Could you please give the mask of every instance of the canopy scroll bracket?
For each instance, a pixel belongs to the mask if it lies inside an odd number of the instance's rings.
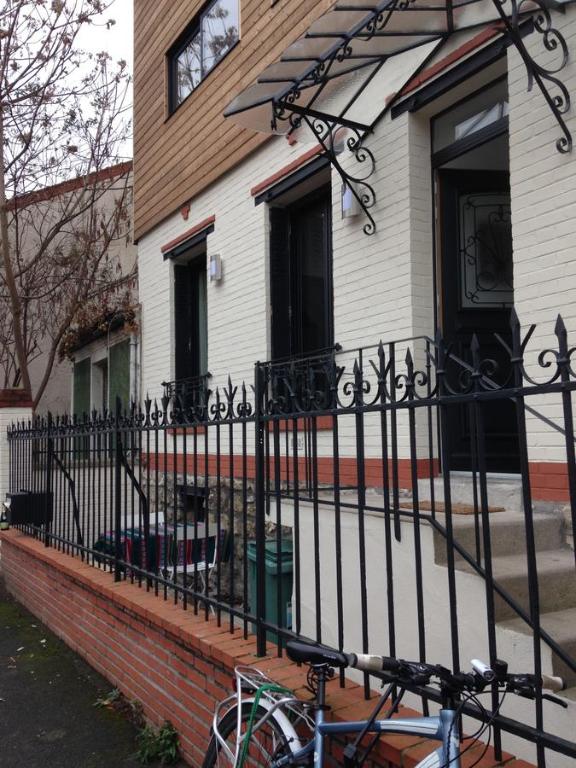
[[[507,33],[522,59],[526,69],[528,78],[528,92],[532,91],[535,82],[538,86],[561,130],[563,135],[556,140],[556,147],[559,153],[566,154],[572,151],[573,139],[563,116],[571,109],[571,98],[567,87],[557,76],[567,65],[569,58],[569,49],[565,38],[553,24],[549,8],[551,0],[528,0],[538,6],[538,10],[534,12],[533,25],[535,32],[541,36],[542,43],[547,53],[559,53],[559,62],[554,66],[545,66],[537,62],[526,46],[519,29],[522,6],[529,1],[527,0],[492,0],[501,18]],[[565,8],[553,2],[553,7],[563,13]],[[511,13],[507,13],[502,6],[510,3]]]
[[[367,126],[313,110],[298,109],[289,98],[273,105],[273,120],[275,129],[278,121],[287,121],[291,131],[297,130],[304,122],[318,141],[333,167],[350,190],[368,219],[362,230],[367,236],[376,232],[376,223],[369,209],[373,207],[376,201],[375,189],[367,181],[375,171],[376,164],[374,154],[362,144],[364,138],[372,130]],[[341,164],[339,157],[345,147],[360,166],[360,173],[352,173]],[[337,135],[342,131],[348,132],[344,138]]]
[[[351,129],[351,133],[346,137],[344,144],[360,169],[360,174],[353,174],[341,164],[339,157],[341,153],[337,133],[341,128],[340,121],[315,118],[311,119],[306,115],[304,119],[310,130],[315,134],[329,159],[332,167],[336,170],[343,182],[350,190],[360,206],[368,221],[363,227],[364,234],[373,235],[376,230],[376,223],[370,211],[376,201],[376,195],[373,186],[367,181],[375,171],[376,164],[374,154],[362,144],[367,132],[361,133],[356,129]]]

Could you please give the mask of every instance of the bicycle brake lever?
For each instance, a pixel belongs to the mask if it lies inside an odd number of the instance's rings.
[[[568,703],[563,700],[550,694],[542,694],[542,699],[545,699],[557,705],[561,706],[566,709],[568,708]]]

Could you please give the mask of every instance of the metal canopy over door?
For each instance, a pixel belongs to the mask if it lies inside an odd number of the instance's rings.
[[[576,0],[525,0],[412,0],[406,3],[395,0],[336,0],[327,11],[313,22],[304,35],[288,45],[278,60],[260,71],[255,82],[241,91],[225,110],[225,115],[244,127],[269,133],[303,133],[321,144],[333,167],[346,184],[368,219],[362,230],[369,236],[377,230],[372,208],[376,205],[376,192],[370,181],[376,166],[376,158],[369,146],[368,137],[453,35],[469,36],[483,32],[501,33],[515,47],[527,70],[529,90],[537,86],[558,124],[557,150],[562,153],[571,152],[573,141],[565,117],[571,106],[570,92],[559,76],[570,58],[568,45],[549,7],[562,11],[564,5]],[[535,44],[526,45],[523,35],[533,31],[539,38]],[[339,156],[343,145],[352,162],[344,164]],[[543,65],[538,54],[544,51],[554,56],[545,56]]]

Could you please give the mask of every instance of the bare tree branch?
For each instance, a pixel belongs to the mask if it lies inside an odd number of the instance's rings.
[[[88,54],[77,46],[77,36],[85,25],[114,23],[102,16],[112,4],[106,0],[7,0],[0,9],[0,369],[5,385],[21,386],[31,392],[30,363],[42,359],[40,380],[32,394],[35,408],[43,395],[63,341],[74,330],[94,323],[102,309],[128,303],[136,261],[121,260],[122,246],[130,241],[131,173],[120,152],[130,132],[128,95],[130,79],[124,61],[113,64],[108,54]]]

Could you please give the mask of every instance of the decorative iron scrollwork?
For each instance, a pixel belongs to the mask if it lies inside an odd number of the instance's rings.
[[[556,149],[563,154],[570,152],[573,146],[573,140],[563,116],[570,110],[571,98],[567,87],[557,76],[567,65],[569,58],[569,52],[566,40],[562,34],[553,24],[549,8],[544,0],[492,0],[502,20],[507,32],[523,61],[528,74],[528,92],[532,91],[535,82],[549,106],[563,134],[556,142]],[[545,66],[537,62],[526,46],[519,32],[519,25],[522,12],[527,5],[536,6],[533,19],[534,30],[540,35],[545,50],[549,53],[559,54],[559,62],[554,66]],[[511,12],[507,13],[505,8],[509,3]]]
[[[374,187],[367,181],[374,171],[375,161],[373,154],[364,145],[365,138],[375,125],[363,125],[345,120],[345,111],[338,116],[316,111],[315,105],[330,79],[339,75],[332,71],[335,65],[352,59],[356,52],[354,42],[366,43],[386,30],[394,14],[410,11],[414,0],[392,0],[385,8],[379,7],[369,14],[361,29],[356,29],[348,35],[323,59],[310,68],[286,94],[273,103],[272,129],[276,130],[280,121],[287,121],[290,131],[298,130],[304,122],[310,128],[328,155],[333,166],[356,199],[368,220],[363,229],[368,236],[376,231],[376,223],[370,211],[376,200]],[[563,154],[571,151],[574,142],[564,117],[572,105],[569,91],[558,75],[565,67],[569,58],[568,46],[565,38],[553,23],[547,0],[492,0],[509,38],[518,51],[526,67],[528,78],[528,92],[537,84],[563,133],[556,142],[557,150]],[[536,60],[524,42],[520,24],[531,14],[534,31],[538,34],[546,53],[559,55],[555,64],[543,64]],[[343,126],[352,132],[346,143],[356,162],[365,169],[370,168],[369,172],[356,175],[343,166],[335,149],[337,133]],[[446,3],[447,27],[444,40],[453,32],[453,24],[451,3]],[[308,88],[312,94],[307,103],[301,97]],[[382,55],[380,65],[387,59]]]
[[[333,168],[337,171],[343,182],[348,186],[369,221],[364,225],[363,230],[366,235],[372,235],[376,230],[376,223],[370,211],[376,201],[374,187],[367,182],[374,172],[376,165],[374,154],[363,143],[367,131],[356,125],[327,115],[307,114],[305,110],[301,112],[294,110],[294,101],[299,97],[299,91],[293,89],[282,101],[274,104],[273,115],[273,128],[276,129],[279,121],[287,121],[291,131],[298,130],[304,122],[322,147],[328,157]],[[338,136],[345,129],[349,134],[343,143],[357,164],[358,172],[352,172],[340,162],[340,157],[343,147]]]

